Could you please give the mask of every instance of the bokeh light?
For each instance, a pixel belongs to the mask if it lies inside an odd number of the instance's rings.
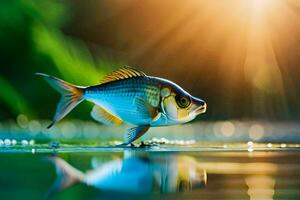
[[[263,137],[264,133],[264,129],[262,125],[258,124],[253,124],[249,129],[249,137],[254,140],[259,140]]]

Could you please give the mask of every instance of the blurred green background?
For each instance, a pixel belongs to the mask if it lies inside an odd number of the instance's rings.
[[[299,120],[300,114],[299,96],[300,92],[300,67],[300,48],[299,20],[298,16],[299,5],[293,1],[267,1],[263,4],[258,1],[196,1],[120,1],[116,0],[106,1],[86,1],[10,0],[12,1],[0,1],[0,120],[15,119],[20,113],[32,118],[51,119],[60,96],[43,81],[34,75],[35,72],[49,73],[72,83],[80,85],[89,85],[98,84],[100,79],[107,73],[123,65],[128,65],[143,70],[148,74],[166,78],[177,83],[194,95],[208,102],[208,112],[200,120],[245,119],[284,120]],[[90,119],[88,109],[92,106],[85,102],[73,111],[67,118]]]

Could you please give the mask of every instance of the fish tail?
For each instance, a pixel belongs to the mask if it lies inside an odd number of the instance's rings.
[[[46,128],[51,128],[53,125],[64,117],[74,108],[81,102],[84,100],[84,95],[83,97],[84,91],[84,87],[78,86],[76,86],[67,82],[52,76],[46,74],[40,73],[36,73],[36,75],[42,76],[55,90],[59,92],[62,96],[57,106],[56,112],[53,118],[53,119],[52,123]]]
[[[57,177],[55,181],[48,191],[44,199],[51,199],[51,198],[54,194],[67,188],[79,182],[83,182],[84,180],[84,174],[80,171],[72,166],[64,160],[58,157],[54,156],[50,156],[45,159],[53,163],[56,169],[56,171]]]

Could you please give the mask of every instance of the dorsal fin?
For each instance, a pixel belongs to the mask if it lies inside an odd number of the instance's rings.
[[[104,77],[103,80],[100,81],[100,83],[106,83],[119,80],[124,79],[135,77],[140,77],[145,76],[147,75],[143,72],[132,68],[127,66],[123,66],[125,67],[122,67],[117,70],[112,72]]]

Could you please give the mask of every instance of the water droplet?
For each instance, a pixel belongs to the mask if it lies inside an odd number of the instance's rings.
[[[30,144],[31,146],[35,144],[35,141],[34,140],[30,140],[29,142],[29,146]]]
[[[6,139],[5,138],[4,143],[6,146],[10,146],[11,144],[11,140],[10,139]]]
[[[22,146],[27,146],[28,145],[28,141],[26,140],[22,140],[21,142]]]
[[[11,141],[12,145],[16,145],[17,143],[18,142],[14,139],[12,140]]]
[[[273,147],[272,146],[272,143],[268,143],[267,146],[269,148]]]
[[[1,138],[0,141],[0,146],[4,145],[4,142]]]
[[[161,138],[160,142],[163,144],[165,144],[169,141],[167,139],[163,137],[164,138]]]
[[[251,146],[250,147],[249,146],[247,150],[249,151],[247,152],[253,152],[254,150],[255,149]]]
[[[283,143],[279,146],[282,148],[286,148],[287,146],[287,145]]]
[[[253,146],[253,142],[252,141],[248,141],[247,144],[249,146]]]
[[[35,154],[36,152],[36,150],[34,148],[31,150],[32,154]]]
[[[155,143],[159,141],[158,140],[155,136],[153,139],[152,137],[152,141]]]

